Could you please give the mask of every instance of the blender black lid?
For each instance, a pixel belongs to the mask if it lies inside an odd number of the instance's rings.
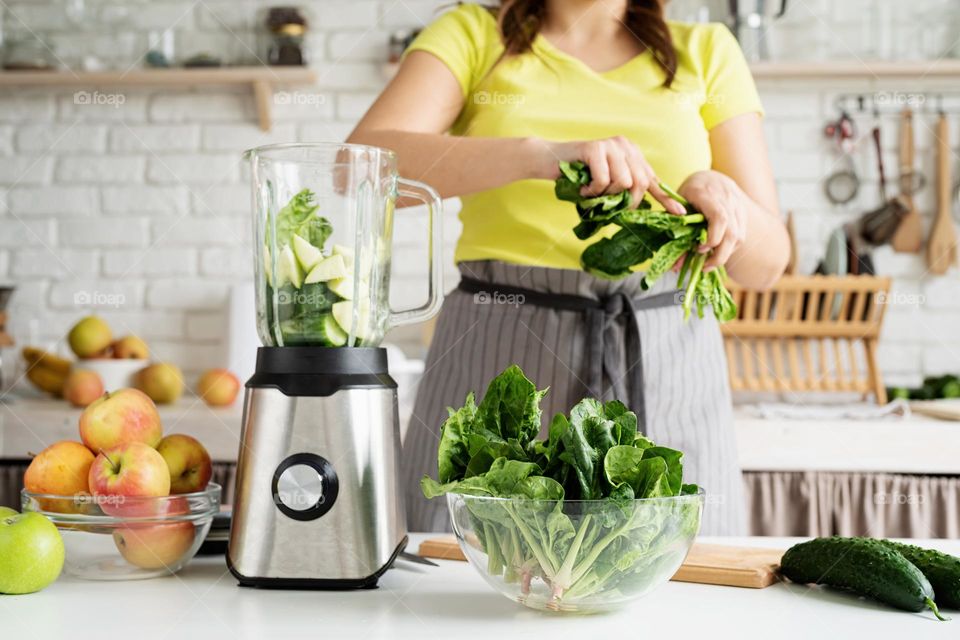
[[[385,348],[349,347],[259,347],[257,355],[256,371],[260,374],[336,375],[340,376],[361,375],[386,375],[388,371],[387,352]]]

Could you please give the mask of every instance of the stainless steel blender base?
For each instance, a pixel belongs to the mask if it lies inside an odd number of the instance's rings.
[[[232,525],[227,564],[241,585],[269,587],[314,588],[371,588],[406,544],[405,517],[397,482],[400,445],[396,388],[375,385],[358,388],[344,388],[326,396],[288,396],[275,387],[247,387]]]

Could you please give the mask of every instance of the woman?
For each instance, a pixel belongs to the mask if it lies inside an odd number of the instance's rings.
[[[730,395],[720,332],[712,315],[684,324],[676,295],[676,276],[662,278],[651,291],[642,292],[637,274],[616,282],[596,279],[580,270],[579,256],[586,245],[571,232],[578,219],[573,205],[555,200],[552,189],[560,161],[582,160],[590,166],[593,180],[584,194],[631,192],[635,202],[646,195],[676,215],[685,210],[658,187],[658,180],[674,186],[708,220],[708,269],[724,265],[732,278],[747,287],[769,287],[781,274],[790,255],[761,127],[761,105],[741,51],[725,26],[666,23],[661,0],[504,0],[493,9],[465,3],[436,20],[414,41],[396,76],[349,137],[353,141],[397,150],[401,174],[432,184],[444,197],[461,196],[463,230],[455,256],[465,283],[448,296],[441,312],[405,444],[403,474],[410,530],[441,530],[449,527],[444,503],[424,501],[417,482],[423,474],[435,475],[437,442],[446,406],[460,406],[469,390],[483,393],[486,383],[509,364],[518,363],[539,388],[551,387],[543,408],[546,418],[569,409],[584,396],[621,399],[637,411],[648,437],[685,452],[685,478],[706,488],[709,496],[702,529],[707,534],[739,534],[744,525],[740,475],[736,460]],[[564,303],[571,295],[587,301],[583,309]]]

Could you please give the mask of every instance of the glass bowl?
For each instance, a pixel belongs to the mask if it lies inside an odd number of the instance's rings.
[[[95,580],[134,580],[173,574],[186,565],[195,555],[208,532],[214,515],[219,512],[221,487],[211,482],[202,492],[156,497],[94,496],[88,495],[62,496],[31,493],[24,489],[21,494],[22,510],[42,513],[57,526],[62,536],[66,552],[64,573],[81,578]]]
[[[671,578],[686,557],[699,529],[704,497],[702,490],[696,494],[672,497],[643,499],[616,503],[610,500],[558,501],[484,497],[459,494],[447,494],[452,523],[460,546],[469,562],[493,588],[510,599],[533,609],[563,612],[590,613],[611,610],[648,593]]]

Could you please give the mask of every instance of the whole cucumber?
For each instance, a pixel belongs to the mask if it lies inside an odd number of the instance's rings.
[[[875,539],[832,537],[814,539],[794,546],[787,550],[781,561],[781,573],[794,582],[823,584],[852,591],[904,610],[918,612],[928,607],[942,621],[934,600],[934,590],[922,572],[897,551]]]
[[[960,558],[955,556],[937,551],[916,546],[887,540],[880,541],[890,548],[896,550],[919,569],[929,581],[935,592],[938,605],[949,608],[960,609]]]

